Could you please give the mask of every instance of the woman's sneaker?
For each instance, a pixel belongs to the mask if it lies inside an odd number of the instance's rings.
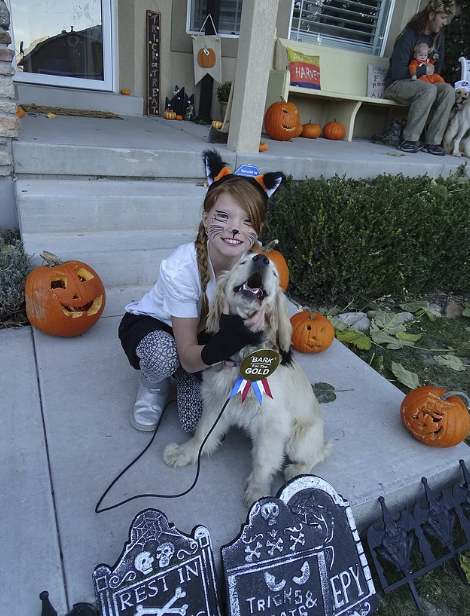
[[[419,147],[417,142],[415,141],[410,141],[404,140],[399,144],[398,149],[405,152],[410,153],[416,153],[419,151]]]
[[[439,145],[431,144],[426,144],[422,149],[422,151],[435,155],[439,156],[443,156],[447,154],[444,148]]]

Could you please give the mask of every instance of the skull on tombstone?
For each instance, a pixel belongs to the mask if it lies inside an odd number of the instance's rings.
[[[168,566],[173,555],[175,551],[173,544],[169,542],[161,544],[158,548],[157,547],[156,556],[158,560],[160,568],[164,568]]]
[[[134,561],[134,565],[135,569],[139,571],[145,575],[151,572],[153,568],[152,564],[154,561],[154,559],[148,551],[144,551],[137,555]]]
[[[266,520],[269,526],[271,526],[275,524],[280,511],[277,503],[269,502],[262,505],[261,509],[261,513],[262,517]]]

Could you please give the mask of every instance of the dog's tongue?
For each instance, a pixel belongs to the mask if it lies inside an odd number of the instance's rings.
[[[261,277],[259,273],[254,273],[256,274],[251,275],[249,279],[243,284],[243,289],[249,291],[255,295],[262,296],[263,291],[261,287],[262,281]]]

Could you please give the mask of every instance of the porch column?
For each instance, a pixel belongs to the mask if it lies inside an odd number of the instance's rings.
[[[251,153],[258,152],[270,69],[271,68],[279,0],[244,0],[240,28],[238,51],[229,135],[227,147],[233,151]]]

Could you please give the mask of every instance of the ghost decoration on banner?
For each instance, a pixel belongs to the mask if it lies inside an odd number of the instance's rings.
[[[221,39],[219,35],[193,35],[193,53],[194,65],[195,85],[207,74],[211,75],[216,82],[222,83],[221,66]]]

